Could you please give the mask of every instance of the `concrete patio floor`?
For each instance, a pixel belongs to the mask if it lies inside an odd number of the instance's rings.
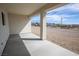
[[[2,55],[3,56],[30,56],[30,55],[29,51],[28,51],[26,46],[24,44],[22,40],[32,40],[30,41],[35,40],[39,40],[39,37],[38,36],[33,34],[34,33],[23,33],[19,35],[16,34],[12,35],[11,34],[7,42],[3,52]]]
[[[57,45],[46,40],[23,40],[24,44],[27,48],[29,52],[31,55],[32,56],[76,56],[78,55],[68,50]]]
[[[22,33],[18,35],[21,37],[19,38],[33,38],[40,39],[40,37],[32,33]]]
[[[38,40],[37,36],[38,37],[39,36],[34,35],[36,34],[30,33],[28,34],[24,34],[22,35],[21,33],[22,37],[21,37],[18,35],[11,35],[8,41],[7,42],[7,43],[2,55],[5,56],[31,56],[29,55],[34,56],[74,56],[78,55],[72,52],[57,45],[46,40]],[[27,36],[32,35],[32,38]]]

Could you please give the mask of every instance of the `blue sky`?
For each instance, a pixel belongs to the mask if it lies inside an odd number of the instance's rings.
[[[63,20],[63,24],[79,24],[79,4],[69,4],[64,6],[63,6],[55,9],[47,12],[46,19],[47,23],[60,23],[61,19],[61,16]],[[33,22],[40,22],[40,17],[38,16],[34,16],[33,18],[32,16]]]

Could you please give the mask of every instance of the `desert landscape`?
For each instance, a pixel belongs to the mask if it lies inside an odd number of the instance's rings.
[[[49,27],[48,25],[47,30],[47,39],[45,39],[51,41],[51,42],[61,46],[67,49],[79,54],[79,29],[65,29],[57,28]],[[37,35],[40,36],[40,27],[38,26],[32,26],[32,32]],[[50,34],[51,34],[51,35],[50,36]]]

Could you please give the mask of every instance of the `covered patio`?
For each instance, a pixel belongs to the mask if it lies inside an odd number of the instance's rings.
[[[0,42],[2,42],[2,43],[3,48],[4,49],[0,48],[0,52],[1,50],[0,55],[7,56],[71,56],[76,55],[74,56],[79,55],[75,53],[68,50],[64,48],[62,48],[62,47],[50,42],[51,41],[45,40],[47,39],[46,32],[46,13],[48,10],[57,8],[64,5],[67,5],[63,3],[62,4],[60,3],[56,3],[54,4],[55,3],[41,4],[30,4],[32,3],[28,4],[7,4],[3,3],[5,4],[0,4],[1,9],[2,7],[1,12],[2,10],[7,11],[5,12],[9,14],[7,15],[6,13],[6,18],[8,15],[7,21],[8,19],[7,26],[7,27],[3,28],[5,27],[1,25],[3,27],[1,27],[2,29],[0,31],[4,34],[0,34],[3,36],[0,36],[2,39]],[[35,15],[35,14],[39,13],[40,15],[40,37],[36,35],[33,33],[32,33],[31,29],[32,31],[31,24],[31,17]],[[5,39],[3,40],[3,37],[6,37],[7,39],[7,40]],[[5,36],[5,31],[6,33],[8,30],[8,32]],[[8,42],[3,45],[4,42]],[[8,27],[7,31],[6,29]],[[1,22],[0,24],[2,24]]]

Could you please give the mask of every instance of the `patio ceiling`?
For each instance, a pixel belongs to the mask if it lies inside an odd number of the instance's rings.
[[[5,8],[6,8],[7,12],[9,13],[23,15],[30,15],[31,16],[36,13],[43,11],[52,7],[54,7],[53,9],[58,7],[62,5],[63,5],[65,4],[57,3],[2,3],[1,2],[0,7]],[[56,6],[57,7],[55,7],[55,6]]]
[[[28,15],[32,13],[46,4],[47,3],[2,3],[4,4],[0,4],[0,6],[3,8],[7,8],[5,9],[9,12],[8,13],[18,14],[23,15]]]

